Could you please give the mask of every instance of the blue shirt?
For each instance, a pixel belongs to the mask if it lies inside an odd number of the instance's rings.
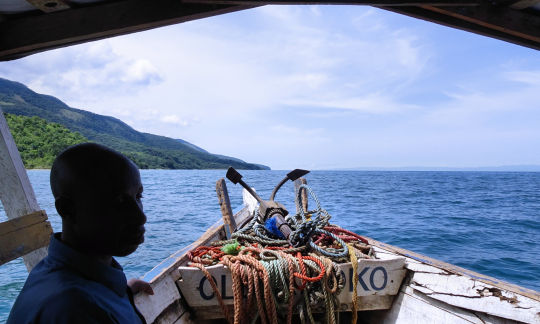
[[[121,266],[113,259],[111,266],[89,258],[61,242],[59,233],[52,235],[48,251],[48,256],[38,263],[31,272],[11,311],[7,324],[53,324],[76,323],[87,324],[108,323],[137,324],[146,323],[134,305],[132,294],[128,287],[126,278]]]

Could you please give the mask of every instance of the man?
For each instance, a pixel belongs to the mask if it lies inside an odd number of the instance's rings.
[[[71,147],[59,154],[51,169],[50,180],[56,208],[62,219],[62,232],[52,235],[48,255],[31,272],[11,311],[7,324],[46,323],[56,324],[71,323],[145,323],[144,319],[133,304],[133,294],[141,290],[153,295],[150,285],[140,280],[132,280],[128,283],[122,269],[112,256],[126,256],[134,252],[144,240],[146,218],[141,201],[143,188],[136,165],[120,153],[98,144],[85,143]]]

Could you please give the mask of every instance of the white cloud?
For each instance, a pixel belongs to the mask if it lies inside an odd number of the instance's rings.
[[[298,167],[319,168],[325,166],[348,167],[363,166],[435,165],[483,162],[482,154],[494,161],[509,155],[490,142],[490,138],[500,142],[519,141],[533,147],[539,144],[532,125],[537,122],[540,73],[520,49],[499,53],[491,48],[493,42],[483,42],[484,38],[473,38],[474,44],[446,45],[436,37],[448,30],[415,20],[399,25],[394,22],[394,14],[369,7],[308,7],[266,6],[260,8],[43,53],[19,61],[0,65],[0,76],[19,80],[42,92],[54,95],[76,107],[119,117],[138,130],[188,140],[212,152],[234,156],[251,162],[266,163],[278,168]],[[485,51],[498,58],[497,64],[485,66]],[[446,54],[439,49],[444,46],[472,51]],[[540,157],[531,153],[517,153],[530,161],[540,161]],[[504,64],[517,57],[522,64],[511,69]]]
[[[360,97],[344,97],[336,96],[336,98],[317,100],[291,100],[284,103],[294,106],[311,107],[316,107],[351,110],[371,114],[385,114],[394,113],[403,114],[415,109],[419,109],[418,105],[399,103],[392,98],[379,93],[373,93]]]
[[[104,97],[132,94],[149,86],[160,83],[162,79],[160,73],[151,62],[145,59],[121,56],[116,53],[109,40],[105,40],[42,53],[24,58],[13,64],[7,64],[6,68],[1,71],[4,77],[21,81],[37,92],[53,95],[58,97],[72,106],[85,109],[101,104]],[[110,111],[110,107],[102,107],[96,110],[101,112]]]
[[[532,71],[514,71],[508,72],[505,74],[508,79],[509,80],[522,83],[527,84],[531,86],[540,86],[540,72],[539,70],[536,70]]]
[[[161,79],[157,70],[148,60],[139,59],[129,64],[125,69],[125,72],[120,76],[120,80],[127,83],[150,83]]]
[[[178,125],[183,126],[187,126],[190,124],[186,121],[181,119],[176,115],[168,115],[161,117],[160,120],[165,123]]]

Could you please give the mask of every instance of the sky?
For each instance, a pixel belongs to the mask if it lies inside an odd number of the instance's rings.
[[[213,153],[228,155],[250,162],[268,165],[273,169],[342,169],[372,167],[388,168],[418,166],[441,167],[469,167],[515,165],[540,165],[540,52],[531,49],[366,6],[267,6],[35,54],[18,60],[0,63],[0,77],[24,83],[36,92],[53,95],[73,107],[119,118],[137,130],[186,140]]]

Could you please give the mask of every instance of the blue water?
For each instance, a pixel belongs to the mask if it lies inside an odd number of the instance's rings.
[[[332,216],[332,222],[361,234],[506,281],[540,291],[540,173],[504,172],[393,172],[315,171],[305,177],[317,194],[323,206]],[[222,217],[215,193],[215,181],[225,176],[225,171],[171,170],[142,170],[142,180],[145,188],[143,201],[148,218],[146,242],[132,255],[119,260],[129,277],[139,277],[172,253],[199,237],[207,227]],[[25,280],[26,271],[20,259],[0,267],[0,323],[5,321],[10,308]],[[48,182],[49,170],[28,171],[41,207],[47,211],[55,231],[60,231],[60,219],[55,210]],[[283,171],[243,171],[245,181],[257,190],[266,199],[275,185],[287,172]],[[293,186],[289,182],[275,198],[293,212]],[[242,202],[240,187],[227,182],[233,208],[238,207]]]

